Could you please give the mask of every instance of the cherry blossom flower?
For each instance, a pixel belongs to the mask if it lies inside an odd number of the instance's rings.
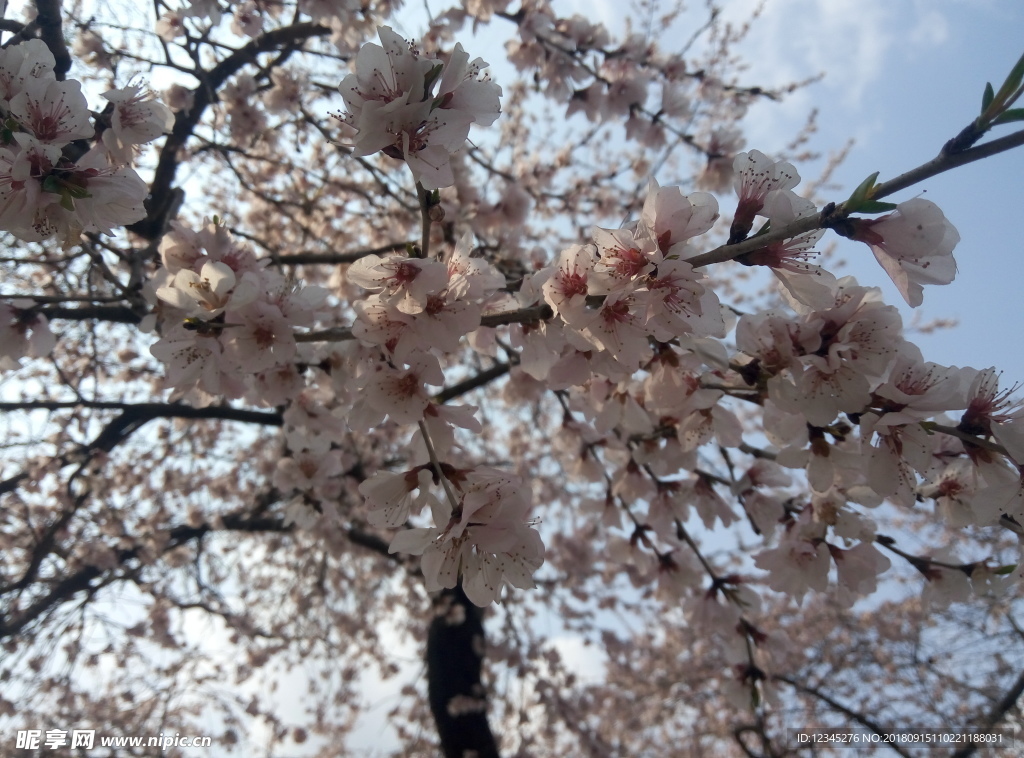
[[[836,565],[838,576],[838,584],[841,590],[840,597],[846,606],[850,606],[858,599],[876,592],[878,576],[891,568],[891,561],[870,542],[862,542],[849,549],[842,549],[830,544],[826,546]]]
[[[418,515],[433,498],[430,492],[431,479],[432,475],[428,466],[421,466],[402,473],[379,472],[360,484],[359,491],[366,499],[367,505],[371,510],[368,520],[371,525],[394,527],[404,525],[411,515]],[[418,495],[412,494],[418,491]]]
[[[812,424],[823,427],[829,424],[839,412],[862,412],[869,404],[871,384],[883,376],[896,356],[901,339],[901,319],[897,310],[880,302],[878,291],[856,286],[850,280],[840,280],[834,307],[809,314],[804,319],[805,328],[817,330],[820,343],[800,358],[801,370],[790,365],[793,381],[770,382],[770,396],[785,411],[804,414]]]
[[[275,305],[258,300],[232,312],[225,353],[246,373],[255,374],[291,360],[296,352],[296,345],[291,324]]]
[[[830,307],[834,303],[837,285],[834,275],[811,262],[818,254],[813,248],[824,234],[824,230],[814,230],[787,240],[783,240],[751,252],[736,259],[745,265],[767,265],[784,286],[791,305],[799,312]],[[786,189],[769,191],[761,203],[760,209],[769,220],[773,229],[783,228],[796,220],[818,212],[814,204]]]
[[[800,177],[795,167],[788,162],[783,161],[775,162],[757,150],[736,154],[733,163],[733,169],[735,174],[734,185],[739,200],[730,231],[729,243],[733,244],[744,239],[751,229],[755,215],[761,213],[768,195],[771,191],[790,190],[800,182]]]
[[[949,284],[956,276],[956,264],[951,253],[961,237],[936,204],[922,198],[914,198],[898,205],[895,212],[874,220],[855,219],[850,222],[852,227],[847,236],[866,243],[871,247],[876,259],[893,281],[900,293],[911,307],[918,307],[923,301],[923,284]]]
[[[81,91],[81,83],[75,80],[59,81],[42,79],[30,79],[25,82],[25,88],[9,102],[10,114],[41,143],[63,145],[76,140],[91,138],[94,133],[87,102]]]
[[[347,277],[350,282],[370,290],[384,291],[388,299],[403,313],[414,314],[422,312],[427,304],[428,298],[441,292],[448,282],[447,267],[435,260],[426,260],[397,256],[382,258],[376,255],[367,255],[349,266]]]
[[[589,342],[608,353],[629,372],[637,370],[641,364],[650,358],[652,351],[646,338],[647,334],[640,315],[637,311],[635,297],[622,293],[616,293],[608,296],[600,307],[586,318],[582,332]]]
[[[805,509],[798,521],[789,523],[777,548],[765,550],[755,556],[754,562],[757,567],[769,572],[768,584],[773,590],[791,595],[800,603],[809,588],[821,593],[827,589],[830,564],[830,552],[823,539],[824,527],[810,520],[810,509]]]
[[[127,87],[106,92],[102,96],[113,104],[113,111],[111,115],[111,128],[103,132],[103,142],[110,156],[115,162],[125,164],[132,162],[134,148],[158,138],[172,128],[174,121],[174,115],[168,107],[153,99],[152,93],[146,92],[139,87]]]
[[[340,453],[336,450],[312,449],[303,449],[278,460],[272,482],[282,493],[289,494],[296,491],[310,493],[319,493],[326,487],[331,479],[340,475],[343,470]]]
[[[166,42],[171,42],[177,38],[183,37],[185,33],[184,20],[187,17],[185,11],[182,10],[166,11],[157,21],[154,31],[160,38]]]
[[[706,165],[697,180],[697,188],[710,192],[722,193],[726,191],[733,179],[733,165],[736,155],[744,140],[742,135],[737,129],[725,127],[713,130],[706,148],[707,160]]]
[[[593,246],[576,245],[562,251],[542,287],[544,300],[560,318],[568,324],[578,326],[587,319],[586,299],[589,289],[589,279],[593,272],[595,263]]]
[[[254,0],[246,0],[236,6],[232,15],[232,21],[231,28],[234,33],[240,36],[255,37],[259,35],[263,27],[263,16]]]
[[[389,548],[390,553],[404,552],[422,556],[421,566],[428,592],[454,587],[461,575],[465,592],[472,602],[480,606],[499,600],[505,583],[524,589],[535,587],[532,574],[543,564],[544,548],[537,531],[524,522],[529,503],[522,494],[526,491],[519,479],[501,471],[480,470],[467,475],[465,491],[457,513],[447,501],[436,500],[433,506],[433,519],[437,527],[410,529],[397,533]]]
[[[9,111],[9,102],[22,92],[26,86],[32,86],[34,80],[54,81],[55,59],[44,41],[36,37],[17,44],[9,45],[0,50],[0,101],[5,112]]]
[[[661,256],[654,241],[642,235],[637,238],[629,229],[608,230],[595,227],[591,233],[599,256],[588,280],[588,295],[603,295],[628,289],[633,282],[654,269],[655,265],[660,262]]]
[[[968,403],[959,425],[961,431],[985,437],[991,435],[1006,449],[1012,459],[1019,465],[1024,466],[1024,408],[1019,401],[1010,400],[1012,393],[1018,389],[1017,385],[1002,391],[998,389],[999,375],[995,368],[989,368],[975,374],[967,391]]]
[[[725,323],[718,298],[712,290],[699,283],[704,277],[695,271],[687,261],[671,259],[663,262],[657,267],[657,273],[648,277],[643,288],[636,295],[638,302],[645,305],[645,326],[658,341],[667,342],[684,334],[691,333],[702,336],[721,337],[725,335]]]
[[[361,156],[380,151],[405,160],[416,178],[427,190],[450,186],[455,183],[449,156],[463,147],[472,123],[488,125],[498,117],[501,89],[480,74],[487,64],[478,58],[471,62],[459,43],[446,64],[423,57],[418,50],[387,27],[378,27],[381,46],[369,42],[361,48],[355,62],[355,72],[346,77],[339,87],[348,112],[341,119],[357,130],[354,155]],[[431,94],[439,82],[438,95]]]
[[[717,200],[709,193],[699,192],[683,195],[679,187],[660,187],[655,179],[651,178],[641,217],[641,224],[656,242],[661,253],[665,256],[681,254],[685,241],[710,231],[719,216]]]
[[[961,527],[981,523],[996,523],[1000,513],[990,513],[984,520],[972,509],[972,503],[979,484],[977,470],[971,461],[962,458],[953,461],[941,474],[937,479],[921,486],[918,491],[923,498],[933,498],[945,522],[953,526]]]
[[[237,309],[254,301],[259,293],[259,281],[253,273],[247,271],[242,281],[238,281],[233,270],[224,263],[207,260],[198,274],[190,269],[181,269],[174,276],[173,285],[157,288],[157,296],[174,306],[185,311],[188,316],[198,316],[209,319],[221,314],[228,308]]]
[[[219,396],[231,398],[243,396],[245,388],[241,378],[222,358],[223,348],[216,335],[188,331],[179,326],[175,326],[163,335],[162,339],[150,347],[150,353],[165,365],[167,373],[164,382],[177,390],[171,397],[184,395],[194,388],[207,395],[206,404]]]
[[[421,420],[430,401],[424,385],[428,384],[439,386],[443,384],[444,377],[437,359],[427,353],[420,352],[409,358],[410,368],[405,370],[396,369],[380,363],[375,366],[375,370],[365,381],[365,393],[366,403],[380,414],[381,419],[385,413],[398,424],[414,423]]]
[[[26,356],[39,357],[48,355],[56,345],[56,338],[49,328],[47,319],[43,314],[33,311],[34,302],[27,300],[16,300],[9,303],[0,302],[0,370],[10,370],[18,367],[22,358]]]

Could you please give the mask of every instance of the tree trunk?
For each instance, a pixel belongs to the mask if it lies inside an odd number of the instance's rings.
[[[486,695],[481,676],[485,644],[482,609],[472,605],[459,584],[455,589],[445,589],[434,602],[434,616],[429,628],[426,653],[429,701],[439,734],[444,758],[499,758],[496,742],[488,724],[486,710]]]

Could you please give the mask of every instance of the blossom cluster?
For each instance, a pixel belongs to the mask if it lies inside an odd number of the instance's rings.
[[[446,62],[427,57],[388,27],[379,27],[381,46],[369,42],[361,48],[355,62],[355,71],[343,80],[339,88],[348,112],[339,118],[355,129],[354,155],[363,156],[382,151],[407,163],[416,179],[426,190],[451,186],[454,182],[450,156],[464,146],[472,124],[489,125],[499,116],[501,88],[481,73],[488,65],[479,58],[472,61],[459,43]]]
[[[179,223],[161,241],[160,250],[163,267],[160,278],[154,283],[156,297],[172,309],[165,317],[162,336],[151,348],[151,353],[167,366],[166,385],[204,405],[215,397],[237,398],[245,396],[252,402],[274,406],[295,398],[304,385],[295,365],[297,350],[294,328],[311,325],[328,292],[320,287],[297,288],[288,283],[280,273],[267,268],[268,259],[260,260],[245,244],[239,244],[223,225],[209,221],[198,233]]]
[[[372,474],[360,487],[372,526],[413,528],[396,534],[391,549],[421,555],[428,588],[452,587],[459,578],[475,603],[499,600],[503,585],[530,587],[545,550],[530,522],[526,484],[514,474],[454,462],[457,429],[480,433],[475,407],[434,403],[430,388],[444,386],[447,360],[463,348],[493,341],[480,326],[483,312],[548,306],[553,317],[509,326],[508,345],[518,352],[514,374],[565,392],[584,420],[564,425],[565,449],[604,449],[606,462],[584,455],[572,467],[584,480],[608,483],[601,516],[608,525],[621,525],[622,503],[648,503],[643,523],[663,544],[678,545],[678,527],[695,511],[708,527],[739,519],[716,480],[698,468],[698,451],[712,441],[725,451],[747,445],[735,403],[752,400],[761,408],[762,432],[774,449],[731,483],[731,492],[758,533],[780,541],[755,557],[770,587],[800,597],[809,589],[824,590],[833,567],[849,602],[870,591],[889,563],[875,546],[875,523],[857,507],[935,497],[952,522],[985,525],[1024,518],[1018,465],[1024,460],[1017,411],[990,372],[931,365],[903,335],[899,312],[850,278],[838,280],[814,261],[824,226],[754,245],[762,233],[816,219],[816,205],[793,192],[801,178],[794,167],[753,150],[735,155],[729,172],[738,201],[728,241],[746,245],[736,262],[771,269],[790,308],[738,316],[722,305],[697,259],[720,214],[715,196],[651,183],[638,219],[617,229],[593,227],[590,242],[562,250],[551,264],[526,276],[513,297],[493,265],[471,256],[472,238],[467,234],[444,260],[407,254],[365,255],[345,271],[346,284],[368,293],[353,299],[355,346],[335,349],[329,387],[306,385],[293,329],[311,325],[326,295],[315,287],[295,292],[216,224],[195,233],[178,226],[161,245],[165,272],[155,294],[178,315],[152,350],[169,368],[168,384],[180,391],[285,405],[289,453],[278,462],[275,485],[307,504],[337,496],[344,428],[360,434],[385,425],[414,426],[407,470]],[[407,163],[423,188],[452,184],[451,156],[465,144],[471,123],[489,124],[497,117],[499,88],[478,75],[484,65],[457,46],[446,62],[425,56],[389,28],[381,27],[381,45],[365,44],[341,87],[357,156],[382,151]],[[956,231],[935,204],[917,198],[876,219],[846,218],[839,233],[867,244],[910,305],[920,304],[924,285],[951,282]],[[996,440],[1004,456],[925,427],[959,410],[959,431]],[[686,562],[654,552],[665,592],[677,593],[688,585]],[[793,506],[789,470],[801,471],[809,486],[807,502]],[[610,554],[635,565],[644,540],[630,540]],[[232,111],[233,122],[252,99],[242,96]],[[416,526],[427,509],[434,525]]]
[[[426,388],[443,384],[444,376],[439,358],[458,351],[461,339],[479,327],[482,313],[494,300],[504,300],[498,290],[506,281],[489,262],[471,256],[471,237],[464,237],[445,262],[397,255],[385,258],[370,254],[349,267],[347,280],[372,292],[356,305],[357,319],[352,332],[362,342],[377,349],[379,357],[357,382],[359,397],[346,420],[353,429],[366,430],[380,425],[386,417],[397,424],[420,424],[417,440],[421,459],[445,460],[454,447],[456,426],[474,432],[482,431],[473,406],[435,405]],[[514,475],[484,467],[457,469],[445,463],[436,470],[446,482],[433,481],[427,472],[428,461],[402,474],[379,472],[361,485],[373,524],[397,528],[428,504],[435,526],[398,533],[390,550],[422,555],[422,568],[429,588],[454,587],[460,576],[468,596],[481,606],[499,598],[506,581],[516,587],[532,587],[532,573],[542,564],[544,551],[538,532],[528,525],[528,487]],[[431,484],[444,484],[445,498],[432,495]]]
[[[55,58],[42,40],[29,41],[0,50],[0,115],[4,120],[0,138],[0,228],[30,242],[57,236],[66,247],[75,243],[83,232],[113,233],[114,229],[143,219],[146,213],[143,202],[149,190],[130,165],[135,147],[162,135],[171,125],[170,110],[130,87],[105,93],[112,106],[110,125],[95,146],[85,152],[71,144],[94,139],[96,132],[81,84],[75,80],[58,81],[54,75]]]

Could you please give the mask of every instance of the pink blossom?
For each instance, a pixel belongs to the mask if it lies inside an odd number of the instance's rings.
[[[824,234],[824,230],[815,230],[764,247],[740,257],[738,261],[746,265],[767,265],[784,286],[794,309],[804,313],[809,309],[824,309],[834,304],[837,285],[835,277],[819,266],[810,262],[820,254],[813,249]],[[769,220],[773,229],[783,228],[799,219],[818,212],[814,204],[786,189],[778,189],[768,192],[761,205],[761,211]]]
[[[157,289],[157,296],[174,306],[185,311],[188,316],[199,316],[205,319],[213,318],[228,309],[237,309],[254,301],[259,293],[259,283],[254,274],[247,272],[241,282],[237,281],[235,274],[226,264],[207,260],[198,274],[189,269],[181,269],[174,276],[173,285]]]
[[[119,163],[130,163],[133,158],[133,150],[135,146],[147,143],[170,131],[174,122],[174,116],[169,108],[154,99],[152,93],[144,92],[140,87],[127,87],[108,91],[102,95],[113,104],[113,112],[111,116],[111,128],[103,132],[103,142],[112,158]]]
[[[32,38],[18,44],[12,44],[0,49],[0,99],[8,103],[24,90],[25,86],[32,86],[34,80],[54,81],[55,59],[44,41],[37,38]]]
[[[422,420],[424,412],[430,401],[425,388],[425,384],[440,386],[444,380],[438,360],[427,353],[418,353],[409,359],[410,368],[405,370],[396,369],[382,364],[377,364],[374,373],[368,377],[365,387],[365,395],[367,403],[381,414],[387,414],[395,422],[401,424],[413,423]]]
[[[1005,448],[1012,459],[1019,465],[1024,466],[1024,408],[1019,400],[1012,400],[1011,395],[1018,389],[1018,385],[1002,391],[998,390],[999,374],[993,367],[976,373],[967,392],[969,400],[959,425],[960,429],[968,433],[983,436],[992,435]]]
[[[869,244],[876,259],[893,281],[902,296],[914,308],[923,302],[923,284],[948,285],[955,277],[957,268],[951,253],[961,238],[936,204],[922,198],[914,198],[898,205],[896,211],[879,219],[870,220],[854,219],[850,237]]]
[[[691,333],[701,336],[723,337],[725,333],[725,324],[718,299],[714,292],[700,283],[704,276],[695,272],[690,264],[683,260],[670,259],[658,264],[657,273],[647,277],[644,288],[636,294],[638,302],[645,305],[645,325],[658,341],[667,342],[684,334]]]
[[[633,282],[654,269],[655,265],[662,259],[654,241],[643,236],[637,237],[628,229],[608,230],[595,227],[591,233],[599,256],[588,280],[588,294],[601,295],[628,290]]]
[[[56,345],[56,338],[49,328],[47,318],[42,314],[34,311],[32,301],[19,300],[9,303],[0,302],[0,370],[10,370],[20,365],[20,361],[24,356],[41,357],[48,355]]]
[[[628,371],[633,372],[653,354],[647,340],[647,333],[632,296],[621,293],[615,293],[607,297],[602,305],[586,319],[583,334],[594,346],[606,351]]]
[[[544,300],[561,319],[570,325],[579,326],[586,318],[586,299],[589,289],[589,279],[594,269],[594,247],[576,245],[561,252],[552,272],[542,287]]]
[[[461,45],[457,45],[446,65],[423,57],[418,50],[387,27],[378,27],[382,46],[367,43],[360,50],[355,63],[356,72],[346,77],[339,87],[348,111],[342,120],[357,130],[354,155],[361,156],[384,150],[388,155],[406,160],[417,180],[427,189],[451,186],[455,182],[449,156],[463,147],[472,123],[491,124],[498,115],[501,89],[480,74],[487,64],[479,59],[470,62]],[[439,81],[438,95],[431,94]]]
[[[877,577],[891,567],[891,561],[870,542],[862,542],[849,549],[842,549],[830,544],[828,549],[837,567],[839,587],[847,605],[852,605],[856,599],[872,594],[877,590]]]
[[[75,140],[91,138],[94,133],[87,102],[81,91],[81,84],[73,79],[61,82],[53,80],[31,79],[25,82],[25,88],[11,100],[9,106],[11,115],[42,143],[63,145]]]
[[[276,306],[259,300],[232,312],[226,348],[226,353],[244,372],[254,374],[267,370],[276,365],[292,360],[296,352],[296,344],[291,325]]]
[[[236,6],[232,15],[231,31],[240,36],[255,37],[259,35],[263,27],[263,16],[254,0],[246,0]]]
[[[798,522],[789,524],[777,548],[761,551],[753,560],[756,566],[769,572],[768,584],[773,590],[792,595],[799,603],[809,588],[821,593],[827,589],[830,564],[829,550],[822,539],[824,529],[810,521],[809,508]]]
[[[390,546],[390,552],[405,552],[422,556],[421,566],[428,591],[454,587],[461,574],[466,595],[477,605],[484,606],[499,599],[505,582],[523,589],[534,587],[533,574],[544,561],[544,548],[537,531],[523,521],[528,503],[522,496],[524,489],[518,479],[503,472],[481,470],[468,476],[466,493],[460,504],[460,512],[454,512],[449,502],[437,500],[432,507],[436,527],[411,529],[397,533]]]
[[[371,525],[394,527],[403,525],[411,515],[418,515],[433,497],[430,493],[431,473],[426,465],[402,473],[378,472],[360,484],[359,491],[366,499],[368,506],[371,510],[368,520]],[[418,490],[419,495],[413,495]]]
[[[762,211],[767,195],[774,190],[790,190],[799,183],[800,177],[795,167],[788,162],[783,161],[775,162],[757,150],[736,154],[733,163],[733,169],[735,174],[734,185],[739,200],[730,231],[729,243],[735,243],[744,239],[751,229],[755,215]]]
[[[686,240],[696,237],[710,230],[719,216],[717,200],[711,194],[700,192],[683,195],[679,187],[661,187],[651,178],[641,217],[641,223],[648,233],[656,242],[661,253],[666,256],[679,254]]]
[[[366,289],[380,291],[403,313],[414,314],[422,312],[427,304],[428,298],[441,292],[447,284],[448,278],[447,267],[435,260],[427,260],[396,256],[382,258],[376,255],[367,255],[349,266],[347,277],[349,281]]]

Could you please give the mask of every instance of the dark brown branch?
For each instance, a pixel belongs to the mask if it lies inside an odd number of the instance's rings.
[[[157,418],[215,419],[276,426],[280,426],[283,422],[281,415],[273,412],[254,411],[217,406],[198,408],[185,405],[152,403],[129,404],[119,403],[91,403],[87,401],[64,403],[51,403],[44,401],[32,401],[24,403],[5,403],[0,406],[1,411],[41,409],[55,410],[78,407],[92,407],[100,409],[119,409],[123,412],[106,425],[93,441],[59,458],[61,467],[85,462],[96,452],[109,452],[148,422]],[[30,475],[26,470],[0,482],[0,495],[12,491]]]
[[[340,264],[351,263],[373,254],[379,255],[391,252],[404,252],[410,243],[404,242],[396,242],[375,248],[344,253],[320,253],[308,252],[280,255],[274,257],[274,265],[281,265]]]
[[[433,400],[442,404],[481,387],[485,386],[496,379],[507,374],[511,370],[511,365],[506,363],[500,363],[465,380],[445,389],[433,396]]]
[[[37,15],[36,20],[39,27],[39,36],[53,54],[55,61],[55,67],[54,71],[57,81],[63,81],[71,66],[71,58],[64,39],[61,14],[61,0],[36,0]]]
[[[886,729],[867,716],[845,706],[818,689],[801,683],[792,678],[782,675],[773,675],[772,680],[785,682],[797,690],[818,699],[837,711],[879,736],[880,740],[896,753],[906,758],[910,758],[909,754],[902,749],[900,745],[884,741],[886,734],[893,734],[895,730]]]
[[[1017,707],[1019,701],[1024,692],[1024,672],[1022,672],[1010,688],[993,708],[978,727],[971,727],[971,731],[977,731],[981,733],[987,732],[997,727],[1011,710]],[[985,746],[985,743],[969,743],[952,754],[951,758],[967,758],[975,753],[979,747]]]
[[[237,50],[207,72],[195,71],[194,75],[200,79],[200,85],[195,89],[192,108],[178,113],[173,127],[162,148],[146,205],[148,213],[147,218],[127,228],[147,239],[157,239],[170,219],[173,206],[173,186],[179,162],[179,155],[209,106],[216,101],[218,91],[228,79],[245,66],[256,62],[259,54],[294,45],[299,45],[313,37],[329,35],[332,31],[327,27],[311,22],[303,22],[273,30],[259,36]]]
[[[143,317],[127,306],[93,306],[71,307],[53,306],[40,308],[39,312],[46,316],[48,320],[93,320],[120,323],[139,324]]]
[[[17,635],[27,626],[56,605],[70,599],[79,592],[96,589],[93,582],[108,572],[95,566],[86,566],[56,583],[48,593],[27,607],[24,611],[10,618],[0,618],[0,639]],[[288,532],[293,528],[279,519],[264,517],[251,518],[234,514],[223,518],[223,531],[268,532]],[[165,551],[173,549],[213,531],[212,527],[204,524],[200,526],[182,526],[171,529]],[[116,556],[119,566],[123,567],[139,558],[143,550],[142,545],[118,551]]]

